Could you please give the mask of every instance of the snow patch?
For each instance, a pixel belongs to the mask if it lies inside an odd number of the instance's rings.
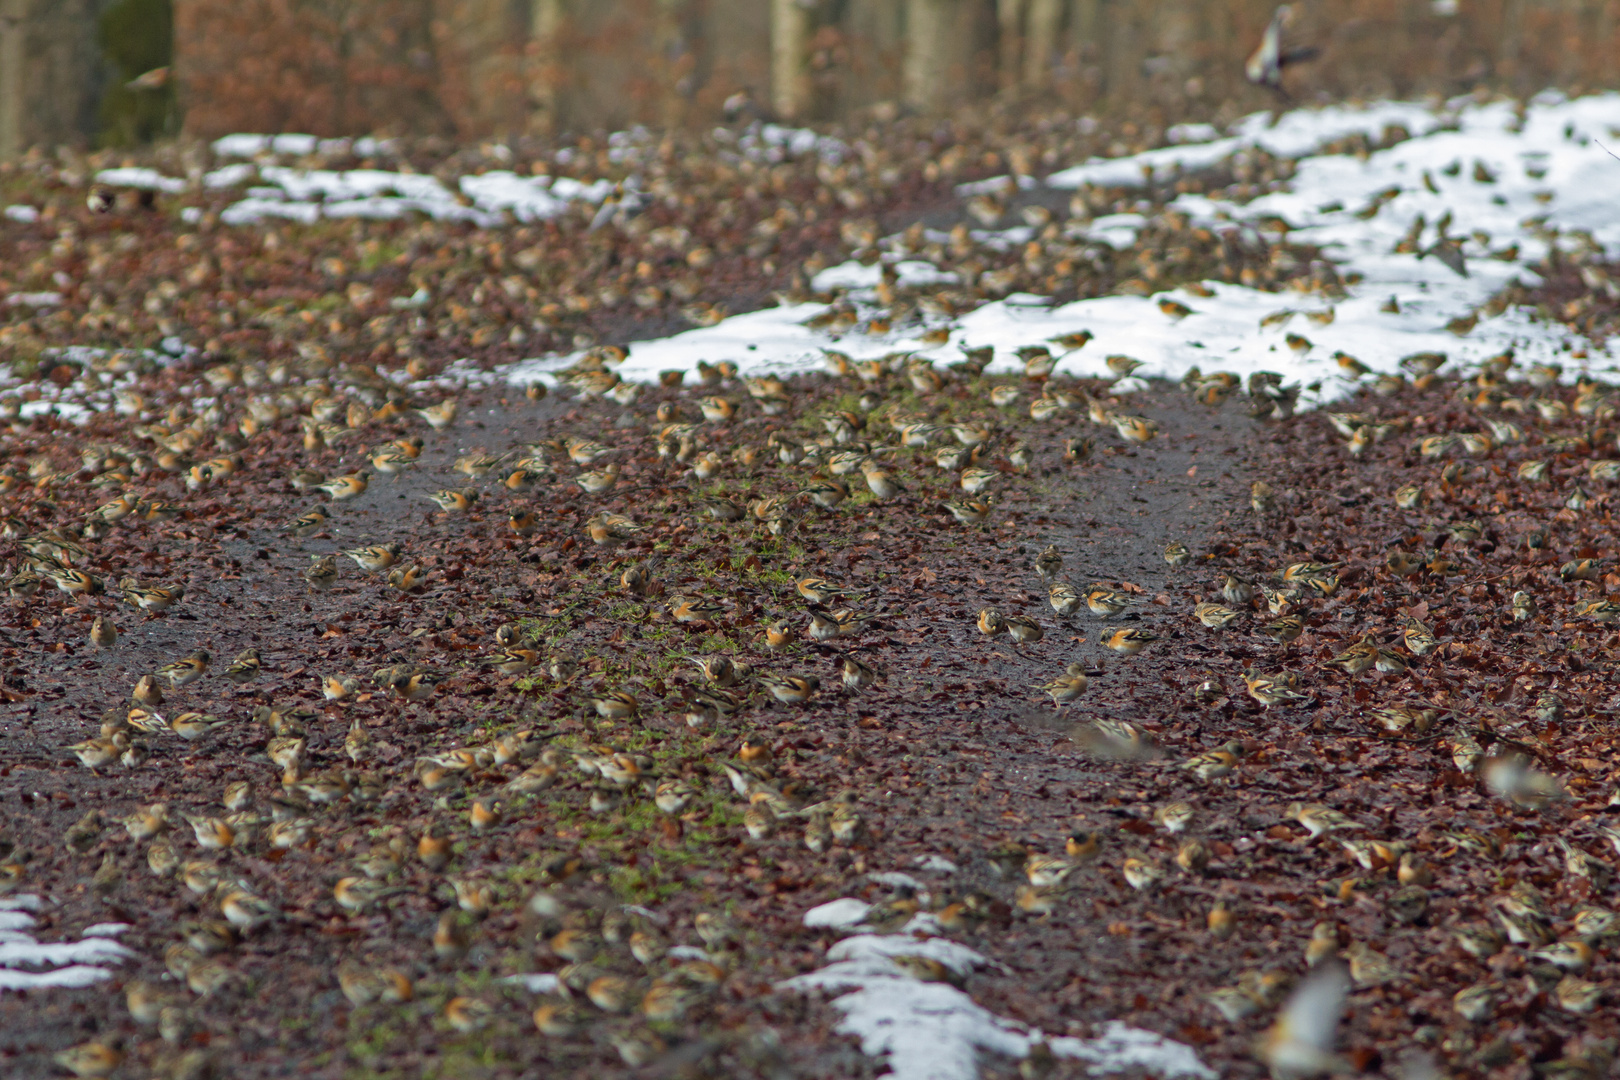
[[[12,204],[4,207],[3,214],[7,219],[21,223],[32,223],[38,221],[41,212],[35,207],[25,204]]]
[[[861,922],[871,910],[871,905],[863,901],[852,898],[842,898],[818,906],[807,911],[803,917],[804,926],[813,928],[853,926]]]
[[[80,941],[44,943],[36,941],[30,932],[36,922],[28,912],[40,909],[41,900],[36,896],[26,894],[0,899],[0,990],[32,990],[57,987],[84,987],[112,977],[106,965],[119,964],[137,954],[109,938],[130,928],[125,924],[100,924],[87,928]]]
[[[95,179],[99,183],[111,186],[156,190],[171,194],[175,194],[185,190],[186,180],[166,176],[154,169],[143,167],[121,167],[102,170],[96,174]]]
[[[1213,1080],[1217,1074],[1202,1062],[1193,1049],[1148,1031],[1113,1020],[1093,1039],[1048,1035],[990,1012],[961,990],[942,982],[923,982],[911,977],[888,958],[896,956],[919,956],[936,961],[961,977],[990,962],[974,950],[945,938],[908,935],[864,935],[847,938],[829,948],[825,968],[780,982],[779,988],[804,992],[825,991],[836,995],[831,1003],[842,1015],[838,1031],[859,1038],[864,1053],[883,1058],[897,1080],[977,1080],[982,1053],[1024,1059],[1035,1045],[1044,1041],[1054,1056],[1086,1062],[1093,1076],[1139,1070],[1161,1077]],[[804,920],[837,904],[866,905],[848,898],[810,909]]]

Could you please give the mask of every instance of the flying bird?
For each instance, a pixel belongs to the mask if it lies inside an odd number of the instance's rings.
[[[1283,93],[1281,84],[1283,67],[1313,59],[1320,51],[1313,47],[1302,47],[1284,50],[1282,40],[1283,31],[1293,20],[1291,6],[1284,4],[1277,8],[1262,37],[1260,44],[1246,63],[1245,72],[1250,82]]]

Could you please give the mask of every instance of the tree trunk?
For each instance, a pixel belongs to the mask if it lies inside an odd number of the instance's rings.
[[[1028,0],[997,0],[998,38],[998,72],[1000,88],[1005,91],[1014,88],[1020,81],[1021,58],[1024,47],[1024,38],[1022,30],[1023,16]]]
[[[1024,43],[1023,83],[1026,87],[1036,90],[1046,90],[1050,80],[1053,53],[1056,48],[1059,29],[1062,19],[1064,0],[1031,0]]]
[[[799,0],[771,0],[771,106],[777,117],[785,120],[802,118],[808,109],[810,93],[810,82],[807,62],[810,13]]]

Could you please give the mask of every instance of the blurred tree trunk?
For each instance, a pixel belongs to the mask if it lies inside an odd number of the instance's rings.
[[[550,134],[559,127],[559,104],[562,62],[561,39],[565,15],[564,0],[531,0],[530,83],[531,118],[530,127],[535,133]]]
[[[1013,89],[1020,81],[1023,44],[1022,23],[1027,0],[997,0],[998,42],[998,72],[1000,89],[1004,91]]]
[[[949,46],[956,5],[955,0],[905,0],[905,52],[903,70],[903,97],[906,104],[928,111],[938,111],[947,103],[948,74],[951,52]]]
[[[25,91],[24,68],[24,39],[28,0],[0,0],[0,160],[14,158],[22,152],[25,143],[24,128]]]
[[[784,119],[801,119],[808,108],[811,87],[808,66],[810,12],[800,0],[771,0],[771,107],[778,117]]]
[[[1036,90],[1044,90],[1050,82],[1051,64],[1063,15],[1064,0],[1029,0],[1029,9],[1024,44],[1023,82],[1026,87]]]

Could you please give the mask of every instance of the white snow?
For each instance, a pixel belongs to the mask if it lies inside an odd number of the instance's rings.
[[[3,214],[7,219],[22,223],[33,223],[39,219],[40,213],[37,208],[26,204],[12,204],[4,207]]]
[[[943,982],[924,982],[910,976],[888,958],[895,956],[918,956],[934,960],[962,977],[990,962],[976,951],[946,938],[918,936],[934,925],[915,921],[904,934],[860,935],[843,939],[828,949],[826,967],[779,983],[781,989],[831,992],[833,1007],[843,1015],[838,1031],[860,1038],[863,1053],[883,1058],[897,1080],[977,1080],[979,1059],[984,1052],[1012,1058],[1025,1058],[1034,1044],[1045,1041],[1054,1056],[1088,1062],[1091,1074],[1100,1075],[1139,1069],[1155,1076],[1214,1080],[1216,1075],[1190,1047],[1117,1021],[1109,1022],[1095,1039],[1050,1035],[995,1015],[963,991]],[[805,915],[805,925],[828,925],[811,917],[841,904],[866,906],[847,897],[812,909]]]
[[[136,954],[110,938],[130,928],[125,924],[98,924],[85,929],[80,941],[40,943],[30,933],[36,922],[28,912],[40,909],[41,903],[37,896],[25,894],[0,899],[0,990],[31,990],[55,987],[84,987],[112,976],[105,965],[118,964]]]
[[[804,925],[811,928],[830,927],[848,927],[860,923],[871,910],[871,905],[855,898],[842,898],[818,906],[807,911],[803,918]]]
[[[247,182],[255,175],[256,169],[252,164],[242,163],[235,163],[220,167],[203,175],[203,184],[205,188],[212,189],[235,187]]]
[[[184,191],[186,187],[186,180],[166,176],[154,169],[143,167],[122,167],[102,170],[95,175],[96,182],[112,186],[157,190],[172,194]]]
[[[1342,350],[1378,373],[1396,373],[1402,356],[1436,350],[1463,364],[1513,348],[1521,362],[1560,362],[1568,374],[1613,375],[1616,355],[1515,308],[1459,333],[1447,328],[1516,278],[1529,286],[1539,281],[1531,266],[1554,244],[1577,246],[1583,232],[1610,254],[1620,252],[1620,163],[1597,144],[1620,133],[1620,93],[1569,99],[1550,92],[1531,101],[1521,124],[1509,102],[1452,101],[1434,108],[1404,101],[1246,117],[1224,136],[1194,126],[1178,131],[1177,145],[1127,157],[1088,162],[1048,178],[1054,188],[1096,183],[1127,185],[1216,162],[1251,147],[1301,159],[1287,188],[1245,203],[1185,194],[1170,205],[1204,228],[1254,233],[1284,220],[1292,241],[1320,246],[1342,276],[1361,275],[1339,299],[1205,281],[1212,297],[1179,291],[1150,298],[1116,295],[1055,306],[1037,296],[1010,295],[948,322],[937,315],[884,334],[811,330],[803,323],[826,309],[819,304],[782,307],[727,318],[720,324],[634,345],[619,375],[648,381],[667,369],[692,369],[698,361],[734,360],[744,375],[819,368],[822,349],[836,349],[858,360],[904,350],[944,363],[960,357],[960,347],[996,347],[995,371],[1013,369],[1015,348],[1087,328],[1097,337],[1061,361],[1060,372],[1102,376],[1107,355],[1124,354],[1143,361],[1140,376],[1178,379],[1192,367],[1235,372],[1273,371],[1305,386],[1302,408],[1348,396],[1356,386],[1333,359]],[[851,261],[819,272],[814,287],[844,290],[862,314],[870,314],[882,268]],[[1434,258],[1392,252],[1420,214],[1426,221],[1421,247],[1434,245],[1438,221],[1450,211],[1449,233],[1466,257],[1466,278]],[[1120,248],[1131,243],[1147,219],[1127,211],[1069,224],[1071,236]],[[1349,134],[1377,137],[1397,123],[1414,136],[1358,158],[1316,151]],[[885,255],[905,282],[946,282],[948,271],[890,250]],[[573,361],[578,355],[519,362],[503,373],[519,385]],[[979,241],[1011,250],[1034,234],[1022,227],[972,233]],[[927,345],[920,334],[945,325],[953,330],[946,345]],[[1173,299],[1192,311],[1179,320],[1160,310],[1158,300]],[[1007,177],[962,190],[1000,190]]]

